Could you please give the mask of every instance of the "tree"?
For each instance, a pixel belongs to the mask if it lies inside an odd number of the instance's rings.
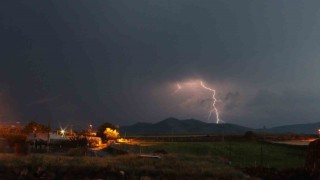
[[[39,132],[46,133],[50,132],[51,129],[48,126],[32,121],[30,122],[24,127],[23,132],[28,133]]]
[[[105,132],[107,128],[113,129],[113,130],[117,128],[112,124],[108,122],[105,123],[99,126],[97,133],[98,138],[99,137],[101,137],[102,140],[106,140],[107,139],[105,133],[103,132]]]
[[[104,133],[106,136],[108,140],[115,140],[119,138],[119,133],[116,129],[106,128],[106,131],[105,129]]]

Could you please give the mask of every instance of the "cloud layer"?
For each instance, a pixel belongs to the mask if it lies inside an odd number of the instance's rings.
[[[270,3],[258,1],[204,1],[200,2],[191,0],[161,1],[80,1],[76,3],[62,2],[0,2],[0,88],[8,90],[22,122],[36,117],[45,123],[49,117],[56,121],[77,123],[86,126],[90,121],[98,124],[107,121],[117,124],[129,124],[139,121],[155,122],[171,116],[181,118],[195,118],[206,121],[208,108],[210,107],[210,96],[206,92],[196,93],[192,89],[172,95],[178,82],[182,83],[197,79],[203,80],[212,87],[217,89],[218,105],[223,121],[256,127],[317,121],[320,84],[319,38],[318,34],[320,27],[319,20],[318,1],[310,1],[302,3],[297,1],[278,1]]]

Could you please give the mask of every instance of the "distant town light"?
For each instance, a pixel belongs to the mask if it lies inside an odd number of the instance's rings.
[[[64,137],[65,133],[65,130],[63,129],[61,129],[60,132],[63,137]]]

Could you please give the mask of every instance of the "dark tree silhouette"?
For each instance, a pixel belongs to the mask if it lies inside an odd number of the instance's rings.
[[[107,128],[116,129],[116,127],[112,124],[108,122],[105,123],[99,126],[97,133],[98,138],[99,137],[101,137],[102,140],[106,140],[106,134],[105,136],[104,132],[106,129]]]
[[[45,133],[50,132],[51,129],[48,126],[32,121],[30,122],[24,127],[23,132],[25,133],[40,132]]]

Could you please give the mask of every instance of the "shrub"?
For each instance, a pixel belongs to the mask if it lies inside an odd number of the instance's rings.
[[[83,137],[84,138],[80,137],[75,137],[73,138],[72,138],[68,140],[58,141],[60,142],[55,143],[55,145],[60,146],[64,148],[73,148],[82,147],[86,147],[88,143],[87,139]]]
[[[105,129],[104,133],[108,139],[109,140],[115,140],[119,138],[119,133],[116,129],[106,128],[106,131]]]

